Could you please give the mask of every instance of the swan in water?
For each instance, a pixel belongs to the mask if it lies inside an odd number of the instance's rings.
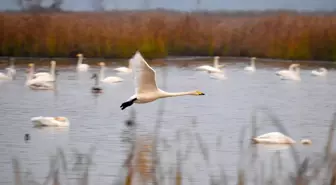
[[[14,59],[13,58],[9,58],[9,60],[10,66],[5,69],[9,71],[10,71],[12,75],[13,79],[15,79],[16,73],[16,71],[14,63]]]
[[[114,76],[105,77],[104,73],[105,71],[105,64],[104,62],[100,62],[99,64],[101,67],[100,71],[99,78],[101,82],[109,83],[113,83],[122,82],[123,80],[122,78]]]
[[[252,57],[251,59],[251,63],[250,66],[246,66],[244,69],[244,70],[253,72],[256,71],[255,63],[256,57]]]
[[[219,69],[225,65],[220,65],[218,64],[219,58],[220,57],[216,56],[214,58],[214,62],[213,66],[205,65],[200,66],[195,69],[198,70],[199,70],[211,72],[223,72]]]
[[[84,58],[83,54],[77,54],[78,59],[77,66],[77,71],[88,71],[89,67],[89,66],[88,64],[84,64],[82,63]]]
[[[166,92],[158,88],[156,82],[156,74],[154,70],[150,67],[142,56],[138,50],[132,58],[131,63],[135,85],[135,94],[129,98],[126,102],[122,103],[120,107],[122,111],[127,107],[131,106],[133,103],[142,104],[152,102],[158,99],[163,98],[181,96],[189,95],[198,96],[205,94],[197,90],[193,91],[183,92]]]
[[[298,64],[292,64],[290,65],[288,70],[281,70],[276,72],[276,75],[280,76],[281,79],[286,80],[292,80],[299,81],[301,80],[300,73],[300,67],[299,69],[300,65]]]
[[[322,67],[322,68],[317,69],[319,70],[312,70],[311,74],[315,76],[326,76],[328,71],[326,70],[328,69]]]
[[[131,59],[129,59],[128,63],[128,67],[120,67],[113,69],[119,72],[126,73],[131,73],[132,72],[131,63]]]
[[[29,67],[27,76],[26,85],[27,86],[32,89],[35,90],[53,90],[55,89],[54,82],[47,82],[38,78],[34,78],[33,80],[33,70],[34,65],[35,64],[31,63],[28,65]]]
[[[223,69],[222,72],[212,72],[208,71],[210,78],[221,80],[223,80],[227,79],[227,75],[226,77],[225,72]]]
[[[13,80],[14,78],[14,76],[11,70],[7,68],[6,69],[7,72],[5,73],[7,74],[3,73],[0,72],[0,80]]]
[[[50,82],[55,81],[55,75],[56,61],[52,61],[50,62],[51,66],[50,69],[50,73],[46,72],[42,72],[36,73],[33,75],[33,78],[38,78],[38,79],[43,81]]]
[[[269,132],[271,133],[267,133],[254,138],[252,138],[252,140],[254,143],[269,144],[293,144],[297,142],[293,140],[293,139],[279,132]],[[308,139],[302,139],[300,142],[303,144],[311,144],[312,142]]]
[[[31,120],[33,124],[33,126],[38,127],[48,126],[53,127],[67,127],[69,126],[69,122],[68,118],[64,117],[46,117],[41,116],[37,117],[32,117]]]
[[[95,79],[95,83],[93,87],[91,88],[91,92],[94,93],[102,93],[102,88],[99,87],[99,78],[97,74],[95,73],[94,73],[91,78],[91,79]]]

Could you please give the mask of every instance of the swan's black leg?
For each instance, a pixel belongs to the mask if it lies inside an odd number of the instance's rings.
[[[135,99],[132,99],[126,102],[122,103],[120,107],[121,109],[122,110],[123,110],[127,107],[131,106],[134,102],[135,100],[136,102],[137,98],[133,98]]]

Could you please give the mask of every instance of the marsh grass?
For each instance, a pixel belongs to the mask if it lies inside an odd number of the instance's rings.
[[[240,15],[220,13],[202,12],[185,13],[184,12],[157,11],[117,11],[96,13],[84,12],[58,12],[50,13],[28,12],[14,13],[6,12],[0,13],[1,28],[3,35],[0,40],[0,56],[17,56],[54,57],[58,56],[67,57],[72,56],[81,51],[88,57],[98,57],[129,58],[138,49],[148,58],[164,57],[168,55],[177,56],[211,56],[215,55],[226,56],[252,56],[270,58],[321,60],[336,61],[336,14],[304,14],[281,11],[267,14],[249,13],[241,13]]]

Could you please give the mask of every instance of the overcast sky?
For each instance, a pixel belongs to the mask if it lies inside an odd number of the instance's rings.
[[[198,0],[201,2],[200,6],[202,9],[215,10],[253,10],[276,9],[285,9],[308,10],[336,10],[336,0]],[[144,7],[144,1],[149,1],[150,7],[153,8],[162,8],[182,10],[187,10],[187,11],[195,9],[197,0],[105,0],[104,3],[107,9],[112,9],[116,7],[120,9],[139,9]],[[68,10],[80,11],[83,10],[89,11],[93,9],[92,2],[93,0],[64,0],[63,9]],[[0,0],[0,10],[17,10],[18,8],[17,3],[16,5],[17,0]],[[43,0],[45,5],[51,4],[51,0]]]

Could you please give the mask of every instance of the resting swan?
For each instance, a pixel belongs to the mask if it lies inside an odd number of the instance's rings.
[[[311,74],[315,76],[326,76],[328,71],[326,71],[328,70],[324,68],[320,68],[317,70],[312,70]]]
[[[201,92],[196,90],[195,91],[181,92],[173,93],[164,91],[158,88],[156,82],[156,74],[154,70],[150,67],[142,56],[138,50],[131,60],[132,64],[131,63],[135,85],[135,94],[129,98],[126,102],[122,103],[120,107],[122,111],[127,107],[131,106],[133,103],[142,104],[152,102],[158,99],[163,98],[181,96],[188,95],[199,96],[205,94]]]
[[[14,78],[14,76],[11,70],[7,68],[6,69],[7,73],[5,74],[0,72],[0,80],[13,80]]]
[[[105,64],[104,62],[100,62],[99,64],[101,67],[100,71],[99,78],[101,82],[109,83],[113,83],[122,82],[123,80],[122,78],[113,76],[107,77],[106,78],[104,74],[105,70]]]
[[[113,69],[119,72],[127,73],[131,73],[132,71],[131,64],[131,60],[129,59],[128,63],[128,67],[120,67]]]
[[[37,90],[54,90],[55,88],[53,82],[47,82],[42,80],[38,78],[33,79],[33,71],[34,64],[31,63],[28,65],[29,67],[27,76],[26,85],[27,86],[32,89]]]
[[[279,132],[269,132],[271,133],[264,134],[254,138],[252,138],[252,140],[254,143],[269,144],[293,144],[297,142],[293,140],[293,139]],[[306,139],[302,139],[301,142],[303,144],[311,144],[312,142],[310,140]]]
[[[219,57],[217,56],[214,57],[214,62],[213,66],[205,65],[200,66],[195,69],[198,70],[199,70],[211,72],[223,72],[219,69],[225,65],[219,65],[218,63]]]
[[[292,64],[290,65],[288,70],[281,70],[276,72],[276,75],[280,76],[281,79],[286,80],[291,80],[300,81],[301,79],[300,74],[300,70],[299,66],[301,65],[298,64]]]
[[[44,72],[35,73],[33,76],[33,78],[37,78],[42,81],[51,82],[55,81],[55,75],[56,61],[52,61],[50,62],[51,66],[50,69],[50,73]]]
[[[244,69],[244,70],[253,72],[256,71],[255,63],[256,57],[252,57],[251,59],[251,63],[250,66],[246,66]]]
[[[31,118],[32,124],[33,122],[33,126],[38,127],[48,126],[55,127],[65,127],[69,126],[69,120],[65,117],[46,117],[38,116],[40,117],[35,117]]]
[[[77,71],[88,71],[89,67],[89,66],[88,64],[84,64],[82,63],[84,58],[83,54],[77,54],[78,59],[77,66]]]
[[[102,93],[102,88],[99,87],[99,78],[97,74],[95,73],[94,73],[91,78],[91,79],[95,79],[95,81],[94,85],[91,89],[91,92],[94,93]]]

